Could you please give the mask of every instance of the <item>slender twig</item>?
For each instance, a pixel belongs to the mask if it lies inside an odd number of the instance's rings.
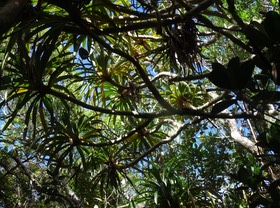
[[[254,50],[254,54],[258,55],[261,59],[266,68],[269,69],[271,69],[271,65],[270,63],[263,53],[259,48],[257,45],[258,43],[254,42],[256,41],[250,37],[251,36],[246,35],[246,28],[251,26],[249,26],[243,22],[243,21],[238,15],[235,8],[234,2],[230,0],[227,0],[228,5],[228,9],[230,13],[233,18],[237,23],[242,30],[242,31],[246,36]],[[267,72],[271,73],[271,71],[270,70]]]
[[[103,142],[97,143],[93,142],[83,141],[81,137],[80,143],[77,144],[80,145],[85,146],[98,147],[102,147],[114,145],[118,144],[128,139],[136,133],[146,127],[153,119],[147,119],[147,120],[132,130],[128,133],[126,135],[114,140],[112,138],[111,140],[107,142]]]
[[[134,166],[140,161],[147,156],[157,149],[159,147],[164,144],[168,143],[172,141],[178,136],[179,136],[181,132],[189,126],[198,123],[204,119],[198,118],[193,120],[192,122],[179,125],[178,129],[177,130],[173,135],[168,138],[164,139],[157,143],[141,155],[137,158],[135,159],[131,162],[127,164],[123,165],[119,165],[118,168],[120,169],[124,169],[129,168]]]
[[[162,27],[167,26],[178,23],[180,23],[184,22],[186,18],[190,18],[199,15],[200,13],[201,12],[205,10],[213,4],[214,0],[206,0],[200,4],[196,7],[189,7],[189,11],[186,14],[182,15],[175,15],[168,18],[161,18],[160,23]],[[116,33],[132,31],[149,28],[157,28],[159,24],[158,20],[152,20],[150,21],[135,22],[123,26],[106,28],[103,29],[98,31],[95,31],[95,35],[102,35]]]
[[[250,53],[252,53],[252,49],[246,44],[232,35],[232,34],[226,31],[223,28],[215,26],[210,20],[205,17],[201,15],[198,15],[197,17],[200,22],[204,24],[203,26],[207,27],[223,35],[229,39],[234,43],[239,46],[245,50]]]
[[[139,40],[146,40],[150,39],[148,40],[159,41],[163,41],[163,38],[162,37],[158,37],[153,35],[142,35],[138,34],[134,35],[130,32],[127,33],[127,34],[134,39]]]
[[[247,119],[247,122],[249,126],[249,128],[253,136],[255,144],[256,142],[257,144],[257,137],[254,129],[253,128],[252,124],[251,123],[250,119]],[[243,110],[246,112],[248,112],[248,110],[246,106],[244,101],[242,102]]]
[[[201,106],[200,106],[195,109],[199,110],[203,110],[209,107],[214,105],[216,103],[223,99],[223,98],[229,94],[229,92],[227,91],[225,92],[219,96],[218,96],[214,98],[208,102],[207,102]]]
[[[159,73],[151,79],[151,82],[154,82],[159,79],[163,77],[175,77],[176,75],[176,74],[169,72],[164,71],[166,72],[161,72]],[[140,88],[142,88],[146,87],[146,85],[144,82],[143,84],[140,84],[136,87]]]

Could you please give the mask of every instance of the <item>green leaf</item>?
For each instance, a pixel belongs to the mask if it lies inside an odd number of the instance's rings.
[[[44,111],[43,102],[43,100],[41,100],[39,106],[39,112],[40,118],[43,128],[44,129],[46,134],[47,134],[48,130],[47,123]]]
[[[29,124],[31,113],[32,111],[34,114],[34,107],[35,109],[40,98],[40,96],[37,96],[31,103],[27,110],[25,116],[26,114],[25,119],[25,121],[24,122],[26,126],[30,125]],[[34,121],[33,124],[34,126]],[[26,129],[27,132],[27,127]],[[26,131],[25,134],[26,136]],[[36,113],[37,115],[37,112]],[[35,126],[34,127],[35,129]]]
[[[81,158],[82,163],[83,167],[86,167],[86,165],[85,152],[84,152],[82,147],[78,145],[77,147],[76,145],[77,151],[78,151]]]
[[[157,206],[158,202],[158,191],[155,191],[154,196],[154,202]]]
[[[47,39],[44,41],[44,45],[42,47],[42,52],[40,56],[40,64],[41,70],[45,69],[50,58],[55,49],[55,45],[60,35],[62,27],[61,25],[58,26],[53,28],[45,35],[48,35]]]
[[[28,102],[35,94],[31,94],[30,92],[26,92],[19,100],[17,103],[17,104],[13,112],[12,113],[12,114],[5,124],[2,130],[3,131],[5,131],[8,127],[14,120],[16,118],[17,114],[23,107],[23,106],[27,104]]]

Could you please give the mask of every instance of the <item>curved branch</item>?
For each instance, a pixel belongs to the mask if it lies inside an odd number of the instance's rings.
[[[95,33],[93,34],[97,36],[100,35],[117,34],[116,33],[132,31],[149,28],[158,28],[159,22],[156,14],[148,14],[133,10],[128,9],[119,5],[115,5],[108,1],[106,1],[106,6],[117,11],[136,16],[140,18],[141,20],[146,19],[155,19],[148,21],[150,20],[140,22],[136,19],[137,22],[132,23],[128,20],[124,23],[128,22],[129,24],[123,26],[117,27],[116,26],[107,28],[103,28],[102,30],[98,30],[91,28],[91,33]],[[161,15],[160,24],[162,26],[166,26],[178,23],[184,22],[186,18],[190,18],[197,15],[201,12],[205,10],[213,4],[214,0],[206,0],[200,4],[196,7],[188,7],[188,12],[183,15],[178,15],[176,14],[172,15],[168,14],[164,15],[160,10]],[[84,32],[88,35],[88,29],[84,30],[79,30],[81,29],[72,25],[68,25],[64,28],[67,32],[78,33],[83,34]],[[47,2],[51,3],[64,9],[65,6],[60,5],[56,1],[52,0],[47,0]],[[82,29],[86,29],[79,23],[78,24]],[[88,27],[87,23],[90,25],[92,24],[88,22],[85,23],[86,27]],[[74,21],[78,19],[73,17]],[[131,18],[132,21],[135,18]]]
[[[235,119],[241,118],[246,119],[252,119],[261,118],[261,116],[256,115],[248,113],[235,113],[237,114],[225,113],[215,114],[204,112],[201,110],[187,109],[189,108],[183,109],[173,109],[173,111],[165,110],[158,112],[143,113],[143,112],[121,111],[117,111],[105,108],[90,105],[79,100],[75,98],[60,92],[52,89],[50,89],[45,93],[55,96],[55,97],[69,101],[84,108],[98,112],[107,114],[112,115],[118,115],[131,116],[137,118],[156,118],[176,115],[187,116],[199,116],[204,119],[209,118],[214,118]]]
[[[243,42],[235,37],[230,33],[226,31],[222,28],[215,26],[210,20],[205,17],[201,15],[199,15],[198,18],[199,21],[204,24],[203,26],[207,27],[223,35],[227,38],[231,40],[234,43],[248,52],[251,53],[253,52],[251,48]]]
[[[54,96],[60,99],[63,99],[71,102],[84,108],[98,112],[103,113],[110,115],[120,115],[129,116],[137,118],[155,118],[171,116],[177,115],[184,116],[198,116],[205,119],[207,118],[211,118],[236,119],[240,118],[245,119],[254,119],[261,118],[261,116],[243,112],[244,113],[235,113],[237,114],[225,113],[215,114],[204,112],[201,110],[205,108],[205,106],[200,107],[202,108],[196,109],[173,109],[173,111],[165,110],[158,112],[151,112],[147,113],[143,112],[125,111],[120,111],[108,109],[90,105],[82,101],[70,96],[58,91],[51,89],[49,89],[46,93]],[[212,101],[215,102],[217,101]]]
[[[84,108],[98,112],[107,114],[112,115],[118,115],[131,116],[141,118],[152,118],[157,117],[157,114],[155,113],[140,113],[128,111],[117,111],[109,109],[90,105],[82,101],[70,96],[58,91],[51,89],[49,89],[46,93],[54,96],[60,99],[63,99],[71,102]]]
[[[238,128],[237,124],[235,120],[225,120],[223,121],[226,127],[227,126],[228,126],[230,133],[231,137],[234,141],[238,143],[244,147],[252,153],[257,155],[259,152],[258,148],[255,143],[248,138],[241,135],[241,133],[239,129]]]
[[[229,94],[228,90],[227,92],[226,90],[222,95],[214,97],[213,99],[206,103],[201,106],[200,106],[195,109],[199,110],[203,110],[215,104],[221,100]]]

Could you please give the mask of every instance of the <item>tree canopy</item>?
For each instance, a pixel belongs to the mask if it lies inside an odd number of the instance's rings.
[[[279,0],[166,0],[162,1],[152,0],[5,0],[0,2],[0,64],[0,124],[1,128],[0,145],[0,207],[135,207],[183,208],[192,207],[280,207],[280,114],[279,110],[280,92],[280,27]]]

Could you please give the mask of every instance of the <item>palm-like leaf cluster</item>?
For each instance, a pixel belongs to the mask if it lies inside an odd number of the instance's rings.
[[[16,17],[6,23],[2,32],[0,53],[1,67],[1,122],[2,126],[0,164],[0,181],[5,181],[0,189],[0,204],[9,207],[21,206],[38,207],[50,206],[81,207],[130,207],[225,207],[244,203],[277,205],[277,197],[265,191],[265,180],[272,182],[272,189],[277,192],[277,169],[270,166],[278,163],[278,114],[277,108],[280,98],[277,86],[278,82],[279,40],[276,35],[269,35],[268,22],[279,23],[279,13],[268,11],[263,22],[248,24],[250,14],[260,11],[254,4],[248,6],[249,10],[244,10],[242,1],[149,1],[51,0],[41,1],[7,0],[0,9],[0,13],[5,12],[16,2],[21,6],[14,12]],[[252,191],[245,195],[229,188],[237,186],[236,180],[244,183]],[[272,114],[266,112],[267,103],[275,110]],[[260,156],[260,161],[251,156],[241,160],[250,153]],[[232,144],[227,135],[247,150]],[[250,176],[240,176],[241,170],[246,170]],[[269,39],[269,43],[263,43],[257,39]],[[267,94],[273,94],[273,100],[267,100]],[[13,194],[10,187],[17,188],[18,192]],[[277,24],[272,24],[278,35]],[[264,154],[272,152],[272,157]]]

